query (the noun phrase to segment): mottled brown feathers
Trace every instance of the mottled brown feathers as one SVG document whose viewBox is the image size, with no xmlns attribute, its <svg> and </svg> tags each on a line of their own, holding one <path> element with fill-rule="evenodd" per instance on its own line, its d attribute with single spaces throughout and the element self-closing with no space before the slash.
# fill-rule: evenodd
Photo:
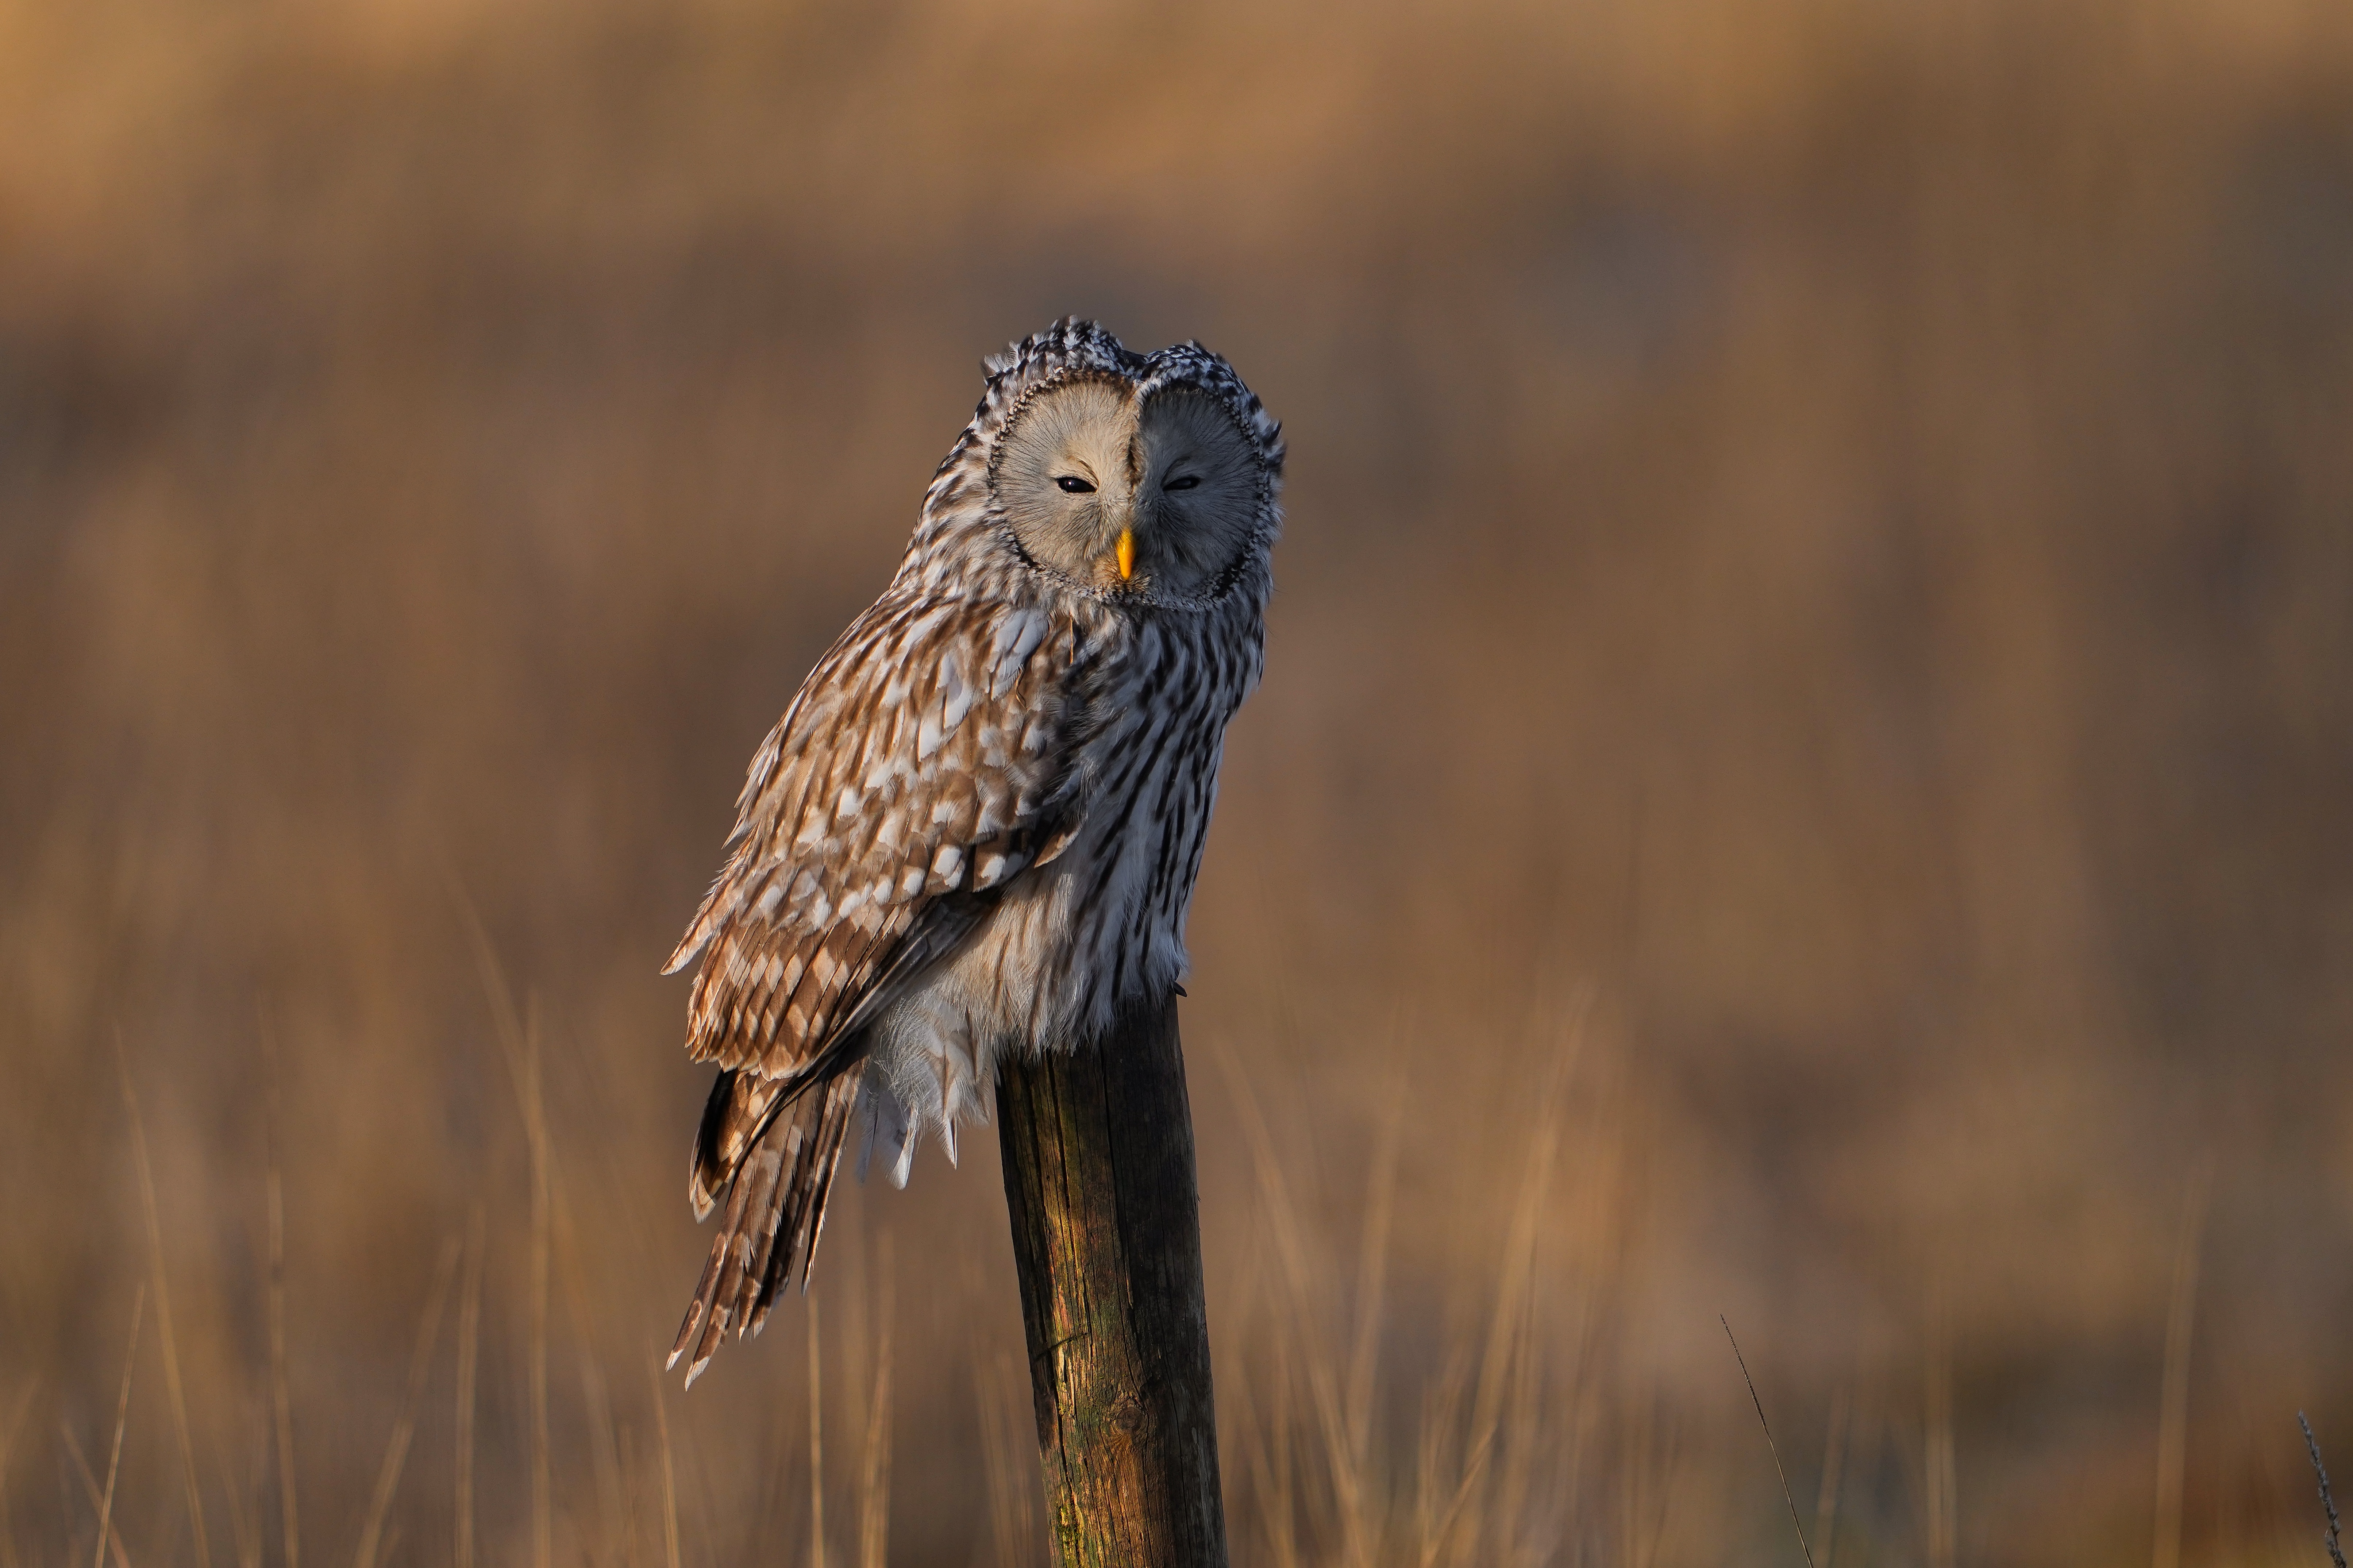
<svg viewBox="0 0 2353 1568">
<path fill-rule="evenodd" d="M 690 1383 L 726 1332 L 756 1326 L 779 1288 L 813 1258 L 830 1181 L 853 1119 L 901 1183 L 927 1129 L 954 1158 L 956 1120 L 983 1114 L 998 1052 L 1056 1048 L 1102 1026 L 1117 1005 L 1167 994 L 1184 975 L 1183 925 L 1206 835 L 1224 726 L 1258 678 L 1282 458 L 1279 428 L 1225 363 L 1193 343 L 1138 355 L 1092 322 L 1062 321 L 995 360 L 982 404 L 935 478 L 895 579 L 822 658 L 750 764 L 725 861 L 664 973 L 701 958 L 689 1005 L 687 1051 L 721 1068 L 694 1144 L 689 1194 L 698 1217 L 719 1210 L 718 1235 L 670 1361 L 692 1350 Z M 1017 536 L 990 463 L 1017 409 L 1074 377 L 1119 382 L 1118 429 L 1078 433 L 1071 450 L 1134 451 L 1136 460 L 1103 480 L 1096 532 L 1139 540 L 1137 574 L 1031 558 Z M 1058 447 L 1004 484 L 1059 486 Z M 1071 418 L 1106 417 L 1082 398 Z M 1092 549 L 1082 527 L 1060 549 Z"/>
<path fill-rule="evenodd" d="M 811 676 L 802 697 L 762 749 L 733 852 L 666 973 L 707 949 L 691 1002 L 687 1048 L 694 1058 L 786 1074 L 803 1065 L 942 895 L 991 890 L 1064 842 L 1073 803 L 1067 777 L 1065 676 L 1076 663 L 1075 628 L 1039 609 L 986 616 L 959 605 L 917 614 L 888 595 L 851 626 Z"/>
</svg>

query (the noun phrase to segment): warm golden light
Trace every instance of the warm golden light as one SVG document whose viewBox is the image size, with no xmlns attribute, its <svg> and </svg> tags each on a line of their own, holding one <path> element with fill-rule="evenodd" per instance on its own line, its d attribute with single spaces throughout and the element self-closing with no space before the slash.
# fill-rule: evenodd
<svg viewBox="0 0 2353 1568">
<path fill-rule="evenodd" d="M 2321 1528 L 2294 1413 L 2306 1404 L 2334 1476 L 2353 1468 L 2353 1379 L 2345 1369 L 2353 858 L 2344 852 L 2353 508 L 2353 7 L 2308 0 L 1646 0 L 1646 4 L 1051 7 L 668 0 L 351 0 L 298 5 L 0 5 L 0 1168 L 8 1203 L 0 1327 L 0 1553 L 90 1562 L 97 1521 L 69 1447 L 105 1482 L 135 1298 L 146 1283 L 109 1555 L 197 1563 L 177 1405 L 184 1403 L 211 1563 L 281 1558 L 268 1190 L 282 1189 L 283 1366 L 303 1542 L 366 1519 L 418 1344 L 430 1352 L 384 1537 L 448 1552 L 466 1468 L 480 1562 L 655 1563 L 723 1557 L 810 1513 L 800 1297 L 681 1398 L 638 1371 L 707 1252 L 681 1169 L 713 1070 L 681 1049 L 689 981 L 654 974 L 706 888 L 746 748 L 902 557 L 941 453 L 985 389 L 976 360 L 1073 310 L 1144 352 L 1198 334 L 1269 398 L 1292 445 L 1262 686 L 1233 725 L 1186 943 L 1204 1259 L 1236 1562 L 1799 1561 L 1717 1311 L 1727 1305 L 1822 1561 L 2147 1568 L 2160 1528 L 2185 1562 L 2274 1562 Z M 962 1173 L 927 1139 L 904 1192 L 844 1161 L 820 1261 L 825 1554 L 834 1561 L 1032 1563 L 1048 1531 L 994 1128 L 967 1128 Z M 1058 513 L 1088 607 L 1190 636 L 1176 578 L 1214 491 L 1166 492 L 1174 444 Z M 145 1119 L 153 1231 L 117 1073 L 117 1039 Z M 962 702 L 911 662 L 907 723 Z M 546 1499 L 535 1502 L 533 1388 L 547 1402 Z M 454 1234 L 461 1257 L 431 1338 L 437 1260 Z"/>
</svg>

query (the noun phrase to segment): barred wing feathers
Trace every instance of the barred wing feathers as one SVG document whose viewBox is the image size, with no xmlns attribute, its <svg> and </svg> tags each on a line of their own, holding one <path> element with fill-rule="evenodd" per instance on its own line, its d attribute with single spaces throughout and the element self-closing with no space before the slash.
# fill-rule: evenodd
<svg viewBox="0 0 2353 1568">
<path fill-rule="evenodd" d="M 670 1361 L 694 1343 L 690 1382 L 729 1328 L 755 1328 L 797 1259 L 804 1283 L 856 1097 L 861 1028 L 895 993 L 962 940 L 1008 879 L 1059 854 L 1075 830 L 1082 805 L 1073 758 L 1084 647 L 1070 618 L 1018 604 L 956 599 L 923 605 L 892 588 L 823 658 L 752 762 L 723 867 L 664 973 L 702 956 L 690 1004 L 688 1053 L 722 1068 L 695 1145 L 689 1192 L 699 1218 L 726 1198 L 720 1231 Z"/>
</svg>

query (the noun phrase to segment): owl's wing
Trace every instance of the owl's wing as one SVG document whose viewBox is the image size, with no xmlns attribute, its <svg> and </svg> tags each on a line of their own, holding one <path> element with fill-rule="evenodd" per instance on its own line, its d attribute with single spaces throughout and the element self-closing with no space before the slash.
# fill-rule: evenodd
<svg viewBox="0 0 2353 1568">
<path fill-rule="evenodd" d="M 961 601 L 930 605 L 885 595 L 821 660 L 750 766 L 728 859 L 664 973 L 702 956 L 690 1005 L 689 1054 L 722 1067 L 695 1143 L 689 1195 L 699 1218 L 725 1197 L 726 1209 L 670 1361 L 692 1347 L 690 1384 L 729 1329 L 756 1328 L 797 1261 L 805 1281 L 857 1092 L 852 1066 L 865 1024 L 969 932 L 1012 876 L 1058 856 L 1077 828 L 1083 805 L 1074 763 L 1083 670 L 1076 626 L 1038 609 Z"/>
<path fill-rule="evenodd" d="M 828 1048 L 846 1046 L 892 993 L 960 941 L 1008 879 L 1060 853 L 1075 827 L 1081 801 L 1072 760 L 1080 653 L 1075 626 L 1039 609 L 999 603 L 898 604 L 890 595 L 853 624 L 811 674 L 791 708 L 752 760 L 727 861 L 664 973 L 702 955 L 690 1006 L 688 1049 L 695 1058 L 802 1086 L 843 1065 Z"/>
</svg>

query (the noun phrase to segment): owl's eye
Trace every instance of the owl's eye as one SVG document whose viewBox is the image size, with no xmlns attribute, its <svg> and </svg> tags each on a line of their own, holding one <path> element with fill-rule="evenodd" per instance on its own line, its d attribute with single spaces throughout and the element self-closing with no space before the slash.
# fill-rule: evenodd
<svg viewBox="0 0 2353 1568">
<path fill-rule="evenodd" d="M 1200 482 L 1199 477 L 1192 475 L 1169 478 L 1164 484 L 1164 490 L 1171 492 L 1187 490 L 1197 487 Z"/>
<path fill-rule="evenodd" d="M 1072 494 L 1092 493 L 1097 487 L 1078 476 L 1057 476 L 1056 482 L 1062 491 Z"/>
</svg>

